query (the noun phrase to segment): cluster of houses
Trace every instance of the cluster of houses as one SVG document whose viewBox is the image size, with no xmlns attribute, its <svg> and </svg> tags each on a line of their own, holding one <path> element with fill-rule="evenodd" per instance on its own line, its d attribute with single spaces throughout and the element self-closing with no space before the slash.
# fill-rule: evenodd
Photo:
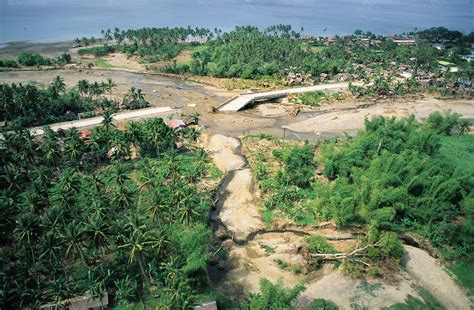
<svg viewBox="0 0 474 310">
<path fill-rule="evenodd" d="M 416 73 L 416 78 L 422 85 L 429 86 L 427 85 L 450 88 L 464 88 L 469 91 L 472 87 L 472 82 L 468 80 L 464 80 L 460 79 L 455 82 L 447 82 L 443 76 L 447 73 L 458 73 L 461 69 L 451 62 L 440 60 L 437 64 L 442 75 L 436 76 L 430 72 L 418 69 Z M 349 52 L 355 46 L 368 47 L 372 47 L 376 48 L 381 46 L 383 38 L 381 37 L 358 35 L 316 37 L 312 35 L 308 35 L 302 39 L 310 45 L 316 44 L 329 46 L 334 45 L 340 40 L 346 42 L 345 47 Z M 355 81 L 359 80 L 364 76 L 371 76 L 374 72 L 372 67 L 379 65 L 381 63 L 372 63 L 368 65 L 353 64 L 351 72 L 341 73 L 334 76 L 324 73 L 320 74 L 319 81 L 324 82 L 332 78 L 338 81 Z M 381 72 L 384 75 L 389 75 L 397 77 L 401 79 L 412 79 L 415 75 L 415 70 L 414 66 L 400 64 L 393 62 L 389 64 L 392 69 L 386 69 Z M 418 43 L 416 38 L 412 36 L 387 36 L 385 38 L 400 46 L 412 46 Z M 300 84 L 305 83 L 305 76 L 301 74 L 290 73 L 285 80 L 286 85 Z M 440 51 L 445 50 L 448 43 L 443 41 L 434 43 L 426 42 L 419 43 L 424 45 L 431 46 Z M 470 62 L 474 61 L 474 53 L 461 56 L 465 61 Z M 410 58 L 411 61 L 416 62 L 416 58 Z M 474 51 L 474 46 L 471 46 Z"/>
<path fill-rule="evenodd" d="M 313 35 L 308 35 L 303 38 L 305 42 L 311 45 L 314 44 L 321 43 L 327 46 L 333 45 L 337 43 L 338 39 L 341 39 L 345 41 L 349 41 L 357 43 L 363 46 L 368 46 L 371 44 L 378 45 L 376 44 L 381 44 L 382 41 L 379 39 L 373 39 L 368 37 L 356 35 L 334 36 L 320 37 L 316 37 Z M 386 38 L 392 41 L 398 45 L 407 46 L 411 46 L 416 44 L 416 41 L 414 37 L 392 36 L 387 36 Z"/>
<path fill-rule="evenodd" d="M 299 73 L 289 72 L 285 79 L 284 80 L 284 84 L 288 86 L 291 86 L 304 84 L 313 85 L 315 81 L 314 80 L 310 74 L 303 74 Z M 297 68 L 292 68 L 295 69 Z"/>
<path fill-rule="evenodd" d="M 318 44 L 328 46 L 334 45 L 340 40 L 353 43 L 355 45 L 366 47 L 373 46 L 377 47 L 381 45 L 382 41 L 382 37 L 369 37 L 361 35 L 330 36 L 324 37 L 317 37 L 313 35 L 308 35 L 303 38 L 303 40 L 310 45 Z M 433 47 L 440 51 L 445 50 L 447 42 L 427 42 L 425 41 L 421 42 L 417 41 L 414 36 L 404 36 L 393 35 L 389 36 L 384 37 L 391 41 L 400 46 L 413 46 L 417 44 L 421 44 Z M 474 61 L 474 54 L 469 54 L 465 55 L 461 55 L 463 59 L 469 62 Z M 474 44 L 471 44 L 471 49 L 474 49 Z"/>
</svg>

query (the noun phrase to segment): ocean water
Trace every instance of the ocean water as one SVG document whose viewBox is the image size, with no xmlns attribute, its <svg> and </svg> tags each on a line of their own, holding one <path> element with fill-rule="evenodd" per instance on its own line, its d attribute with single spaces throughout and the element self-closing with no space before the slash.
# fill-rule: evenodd
<svg viewBox="0 0 474 310">
<path fill-rule="evenodd" d="M 323 34 L 350 34 L 356 29 L 382 34 L 394 34 L 437 26 L 442 26 L 467 32 L 474 31 L 474 0 L 294 0 L 69 0 L 0 0 L 0 43 L 25 40 L 52 42 L 68 40 L 84 36 L 99 36 L 102 29 L 118 27 L 124 29 L 142 27 L 183 26 L 219 28 L 225 31 L 231 30 L 237 25 L 253 25 L 261 27 L 277 24 L 290 24 L 299 31 L 303 26 L 305 34 L 325 35 Z"/>
</svg>

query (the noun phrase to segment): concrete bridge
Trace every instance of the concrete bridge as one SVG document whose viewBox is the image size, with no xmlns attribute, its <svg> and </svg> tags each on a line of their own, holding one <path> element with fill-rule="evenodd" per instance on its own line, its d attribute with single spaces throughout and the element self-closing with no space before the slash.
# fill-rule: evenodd
<svg viewBox="0 0 474 310">
<path fill-rule="evenodd" d="M 251 93 L 247 93 L 239 95 L 231 99 L 216 108 L 219 111 L 238 111 L 244 108 L 248 105 L 255 102 L 266 101 L 274 99 L 283 98 L 287 97 L 289 94 L 293 94 L 309 92 L 328 90 L 342 90 L 348 88 L 349 83 L 338 83 L 334 84 L 329 84 L 319 85 L 304 87 L 292 88 L 281 90 Z"/>
<path fill-rule="evenodd" d="M 164 117 L 174 113 L 178 111 L 168 107 L 153 107 L 151 108 L 147 108 L 122 112 L 118 113 L 112 115 L 114 122 L 124 121 L 139 120 L 148 118 L 159 117 Z M 99 116 L 95 117 L 66 122 L 51 124 L 49 125 L 53 131 L 57 131 L 60 129 L 67 130 L 72 128 L 83 129 L 88 128 L 86 129 L 92 128 L 101 124 L 103 117 Z M 29 128 L 30 132 L 34 135 L 43 135 L 44 133 L 43 126 L 39 127 Z"/>
</svg>

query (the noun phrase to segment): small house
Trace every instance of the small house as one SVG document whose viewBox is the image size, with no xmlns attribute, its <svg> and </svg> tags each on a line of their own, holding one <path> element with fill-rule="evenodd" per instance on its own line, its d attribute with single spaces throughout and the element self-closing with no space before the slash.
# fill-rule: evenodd
<svg viewBox="0 0 474 310">
<path fill-rule="evenodd" d="M 181 129 L 186 127 L 186 123 L 181 119 L 173 119 L 166 122 L 166 123 L 169 127 L 174 129 L 177 130 Z"/>
<path fill-rule="evenodd" d="M 79 133 L 80 138 L 84 140 L 87 140 L 91 138 L 91 136 L 92 132 L 88 130 L 80 130 Z"/>
<path fill-rule="evenodd" d="M 210 302 L 206 302 L 200 305 L 195 307 L 194 309 L 197 310 L 216 310 L 218 309 L 216 301 L 208 301 Z"/>
<path fill-rule="evenodd" d="M 474 54 L 470 54 L 468 55 L 464 55 L 462 58 L 468 62 L 474 61 Z"/>
</svg>

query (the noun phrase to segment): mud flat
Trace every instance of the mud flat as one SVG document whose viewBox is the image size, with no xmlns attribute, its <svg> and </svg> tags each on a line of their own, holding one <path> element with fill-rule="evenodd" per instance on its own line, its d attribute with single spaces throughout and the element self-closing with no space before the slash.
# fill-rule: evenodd
<svg viewBox="0 0 474 310">
<path fill-rule="evenodd" d="M 6 43 L 1 45 L 0 50 L 0 59 L 9 58 L 9 59 L 14 58 L 18 55 L 25 52 L 35 53 L 39 53 L 44 56 L 49 57 L 56 57 L 65 52 L 67 52 L 71 49 L 74 44 L 74 41 L 54 42 L 50 43 L 27 41 L 18 41 Z"/>
<path fill-rule="evenodd" d="M 306 133 L 310 132 L 320 134 L 339 134 L 343 132 L 354 134 L 359 130 L 364 129 L 364 122 L 365 118 L 371 119 L 376 116 L 393 117 L 401 118 L 409 116 L 413 114 L 417 119 L 426 119 L 433 111 L 439 111 L 444 112 L 449 110 L 461 114 L 464 119 L 474 119 L 474 100 L 442 100 L 431 97 L 427 97 L 417 101 L 388 102 L 366 105 L 358 105 L 361 107 L 327 109 L 324 111 L 316 112 L 306 120 L 292 122 L 284 127 L 293 131 Z"/>
</svg>

